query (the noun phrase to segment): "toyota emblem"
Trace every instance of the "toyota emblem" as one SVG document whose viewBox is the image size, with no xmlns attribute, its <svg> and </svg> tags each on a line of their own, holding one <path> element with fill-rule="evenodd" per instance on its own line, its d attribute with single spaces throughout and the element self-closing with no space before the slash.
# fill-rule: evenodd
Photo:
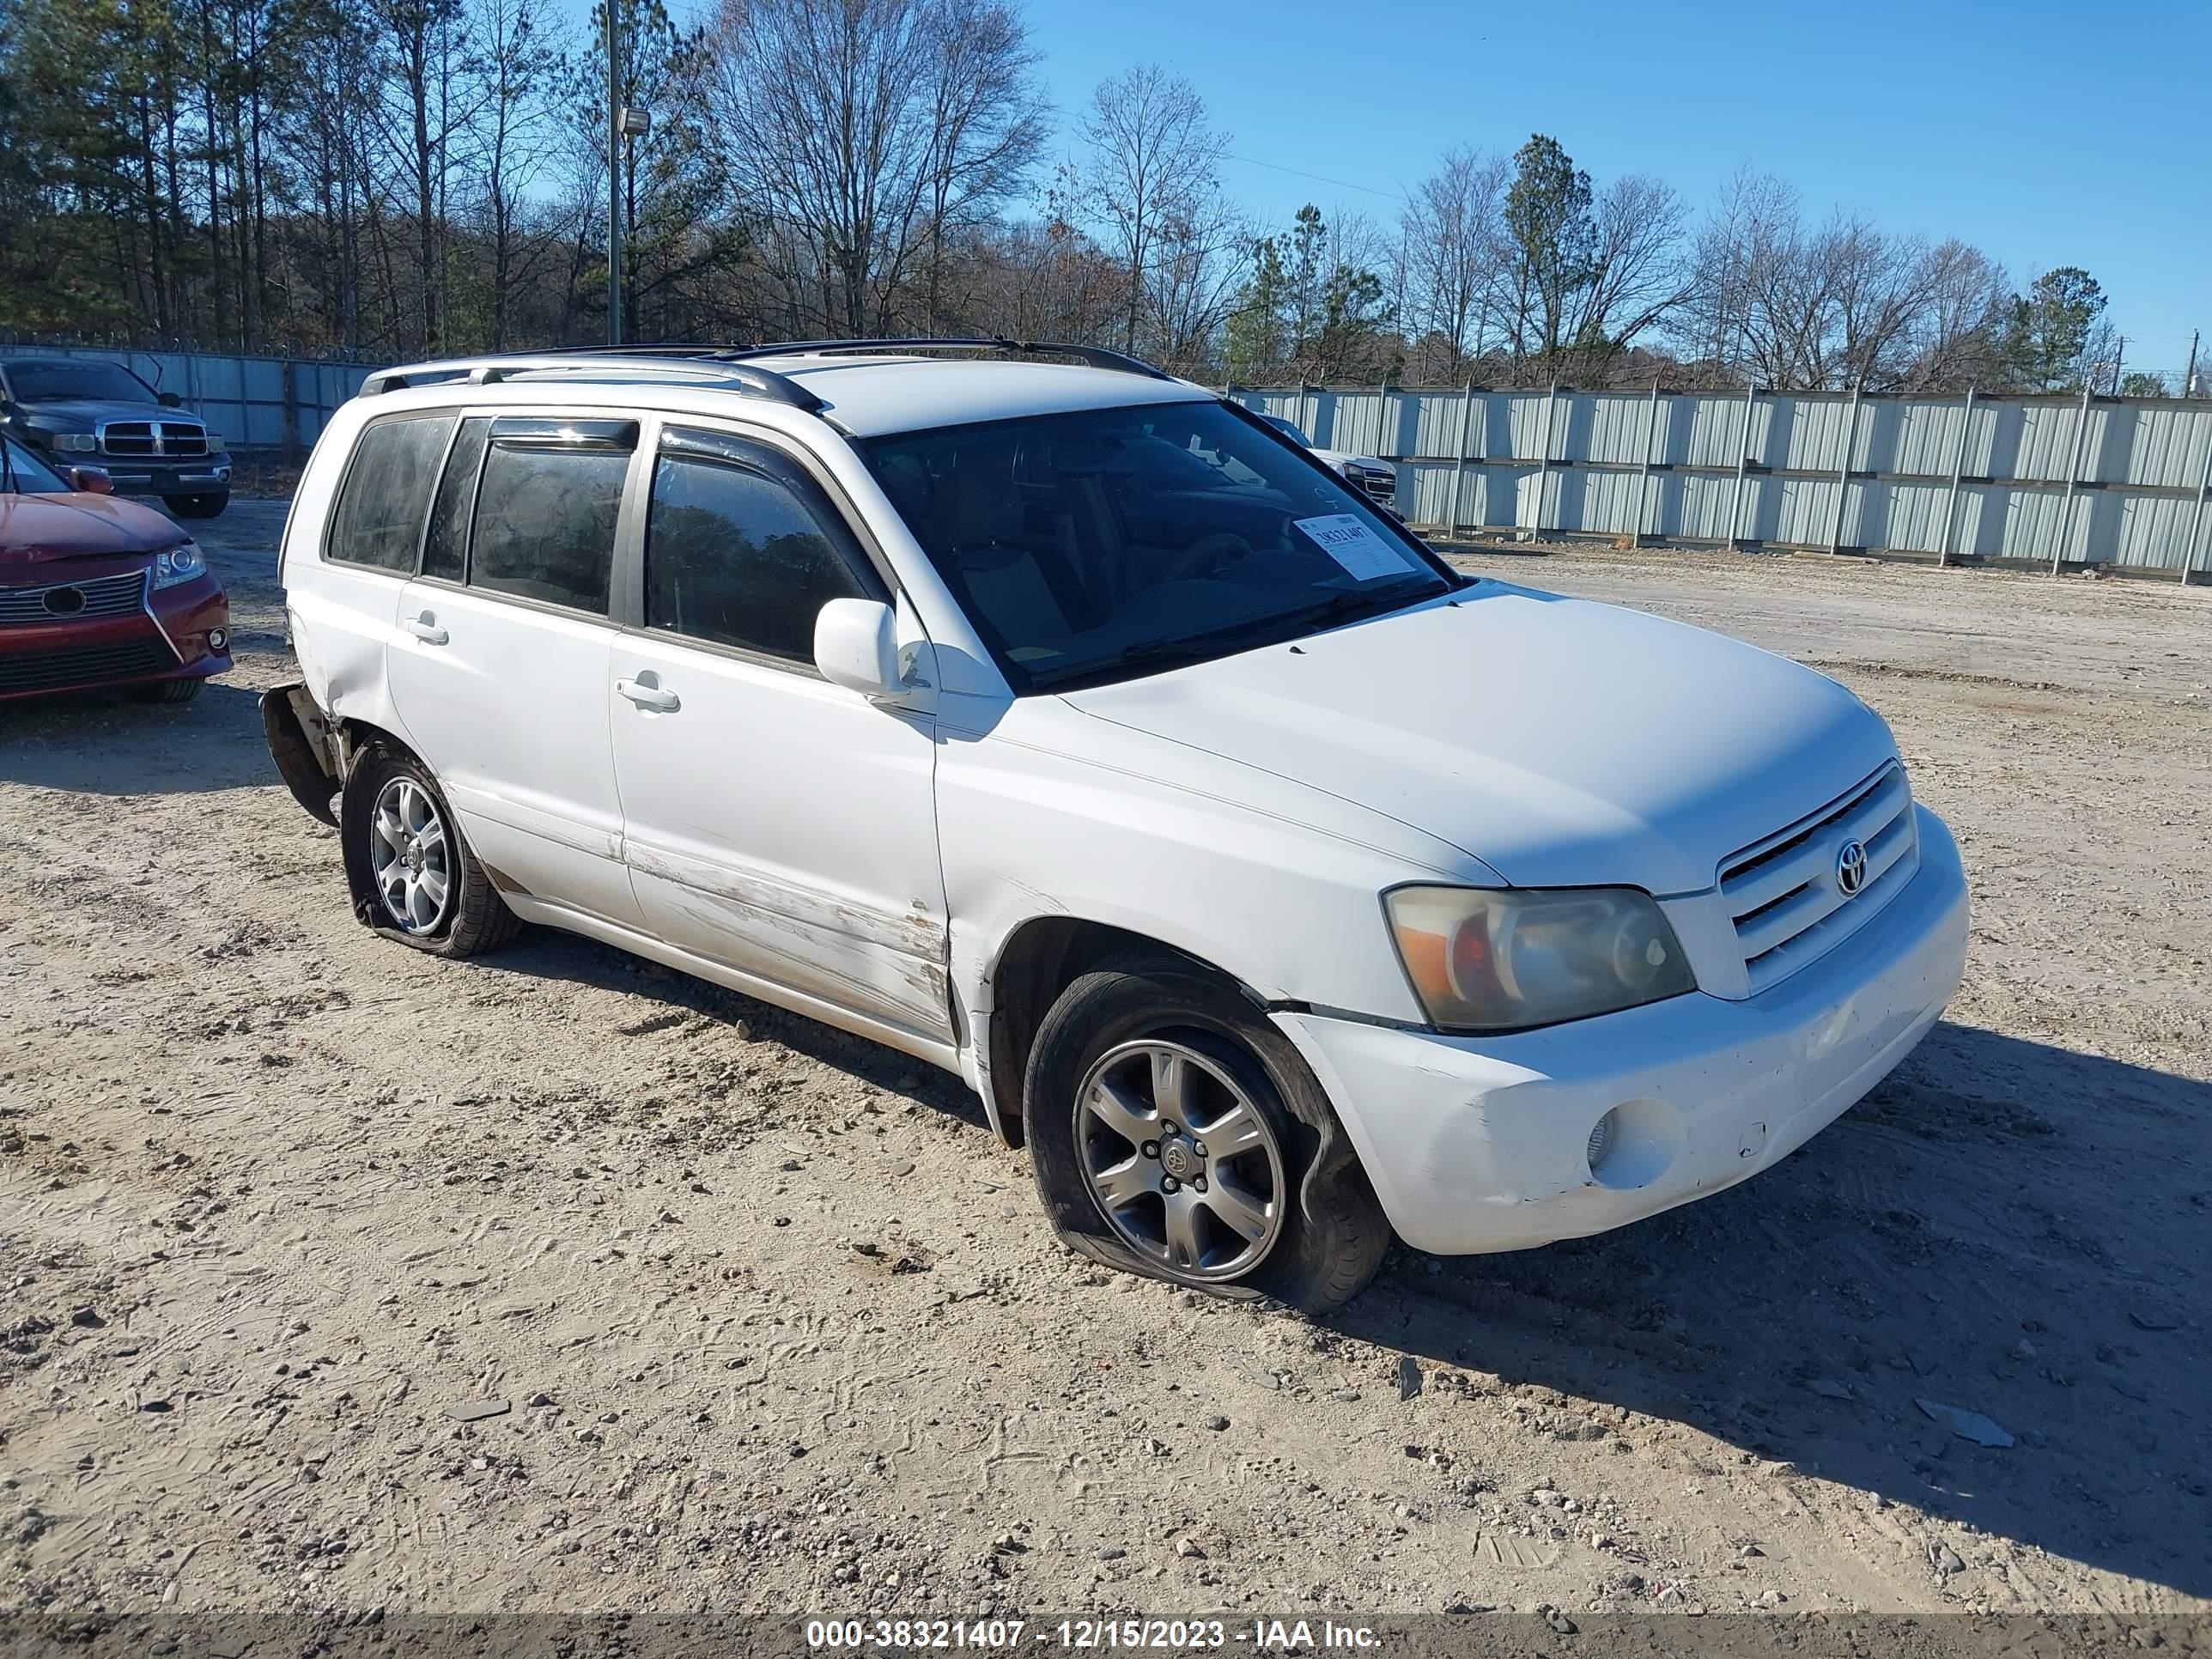
<svg viewBox="0 0 2212 1659">
<path fill-rule="evenodd" d="M 1847 897 L 1857 894 L 1864 885 L 1867 877 L 1867 860 L 1866 849 L 1862 842 L 1855 839 L 1844 843 L 1838 853 L 1835 875 L 1838 889 Z"/>
</svg>

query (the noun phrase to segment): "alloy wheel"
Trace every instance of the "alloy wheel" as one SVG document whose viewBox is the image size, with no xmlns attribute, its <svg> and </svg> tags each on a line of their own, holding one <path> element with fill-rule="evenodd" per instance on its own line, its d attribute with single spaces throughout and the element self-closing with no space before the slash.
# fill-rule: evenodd
<svg viewBox="0 0 2212 1659">
<path fill-rule="evenodd" d="M 379 793 L 371 818 L 369 849 L 375 886 L 389 919 L 404 932 L 433 932 L 446 917 L 453 887 L 449 841 L 446 826 L 431 795 L 416 779 L 403 775 L 391 779 Z"/>
<path fill-rule="evenodd" d="M 1281 1155 L 1267 1119 L 1248 1091 L 1219 1061 L 1184 1042 L 1150 1036 L 1117 1045 L 1096 1061 L 1078 1092 L 1076 1131 L 1085 1176 L 1103 1216 L 1125 1243 L 1176 1278 L 1195 1281 L 1228 1279 L 1247 1272 L 1263 1260 L 1281 1231 L 1286 1195 Z"/>
</svg>

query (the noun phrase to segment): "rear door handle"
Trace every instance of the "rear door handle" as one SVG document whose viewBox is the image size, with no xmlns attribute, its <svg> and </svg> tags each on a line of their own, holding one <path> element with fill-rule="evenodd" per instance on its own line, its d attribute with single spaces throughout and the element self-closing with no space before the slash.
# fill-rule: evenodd
<svg viewBox="0 0 2212 1659">
<path fill-rule="evenodd" d="M 657 686 L 644 684 L 632 679 L 618 679 L 615 689 L 618 694 L 641 708 L 662 713 L 673 713 L 680 708 L 680 699 L 675 692 Z"/>
<path fill-rule="evenodd" d="M 449 635 L 447 630 L 435 624 L 432 613 L 426 612 L 416 617 L 406 619 L 403 625 L 407 632 L 427 644 L 443 646 L 448 642 Z"/>
</svg>

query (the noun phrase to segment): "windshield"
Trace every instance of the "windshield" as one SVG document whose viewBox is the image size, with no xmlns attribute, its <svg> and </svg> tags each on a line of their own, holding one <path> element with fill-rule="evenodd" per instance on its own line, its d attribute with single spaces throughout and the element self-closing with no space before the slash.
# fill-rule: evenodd
<svg viewBox="0 0 2212 1659">
<path fill-rule="evenodd" d="M 4 458 L 0 458 L 0 494 L 68 493 L 71 487 L 27 448 L 12 440 L 0 440 L 0 445 L 4 445 Z"/>
<path fill-rule="evenodd" d="M 1303 447 L 1310 448 L 1312 444 L 1301 428 L 1288 420 L 1279 416 L 1264 415 L 1260 417 L 1268 424 L 1291 439 Z"/>
<path fill-rule="evenodd" d="M 134 375 L 118 365 L 94 361 L 79 363 L 44 362 L 9 362 L 3 367 L 15 398 L 26 403 L 79 399 L 152 404 L 155 396 Z"/>
<path fill-rule="evenodd" d="M 1114 677 L 1275 641 L 1447 592 L 1457 585 L 1410 538 L 1316 464 L 1218 402 L 1183 402 L 1039 416 L 873 440 L 861 444 L 886 491 L 1018 692 Z"/>
</svg>

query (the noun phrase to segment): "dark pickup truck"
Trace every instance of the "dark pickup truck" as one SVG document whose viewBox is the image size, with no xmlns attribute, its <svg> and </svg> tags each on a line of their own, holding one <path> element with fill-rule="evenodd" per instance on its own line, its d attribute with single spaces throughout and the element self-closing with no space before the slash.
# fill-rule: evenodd
<svg viewBox="0 0 2212 1659">
<path fill-rule="evenodd" d="M 158 496 L 179 518 L 212 518 L 223 511 L 229 499 L 233 465 L 221 435 L 210 431 L 199 417 L 184 410 L 176 394 L 160 392 L 119 364 L 92 358 L 19 356 L 0 359 L 0 427 L 56 466 L 96 465 L 110 473 L 116 492 Z"/>
</svg>

